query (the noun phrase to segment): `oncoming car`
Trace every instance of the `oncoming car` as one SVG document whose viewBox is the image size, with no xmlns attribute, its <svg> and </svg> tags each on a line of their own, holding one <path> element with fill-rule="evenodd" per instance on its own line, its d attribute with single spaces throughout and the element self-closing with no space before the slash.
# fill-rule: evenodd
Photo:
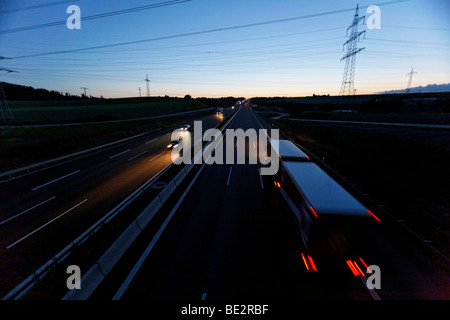
<svg viewBox="0 0 450 320">
<path fill-rule="evenodd" d="M 166 148 L 170 150 L 174 148 L 180 143 L 182 142 L 182 137 L 179 137 L 178 140 L 175 140 L 171 141 L 171 143 L 167 145 L 167 147 Z"/>
</svg>

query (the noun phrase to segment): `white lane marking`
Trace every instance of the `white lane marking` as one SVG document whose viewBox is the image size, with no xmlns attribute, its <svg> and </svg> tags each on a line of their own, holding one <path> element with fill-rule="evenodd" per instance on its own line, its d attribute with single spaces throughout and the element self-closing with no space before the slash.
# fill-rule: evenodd
<svg viewBox="0 0 450 320">
<path fill-rule="evenodd" d="M 0 221 L 0 225 L 1 225 L 15 218 L 20 216 L 20 215 L 24 214 L 41 205 L 56 198 L 56 196 L 53 196 L 53 197 L 46 200 L 26 210 L 22 211 L 22 212 L 15 215 L 1 222 Z"/>
<path fill-rule="evenodd" d="M 132 157 L 133 158 L 128 159 L 128 161 L 131 161 L 144 154 L 148 152 L 146 151 L 143 152 L 137 155 Z"/>
<path fill-rule="evenodd" d="M 88 238 L 87 235 L 93 233 L 97 232 L 97 231 L 103 223 L 107 223 L 112 219 L 121 211 L 117 209 L 126 207 L 130 203 L 132 198 L 144 193 L 145 187 L 171 166 L 173 164 L 170 162 L 156 174 L 137 189 L 130 195 L 114 208 L 100 219 L 53 257 L 45 263 L 31 275 L 25 279 L 5 296 L 1 300 L 8 300 L 18 292 L 22 290 L 13 300 L 18 300 L 28 292 L 35 284 L 35 275 L 38 274 L 42 277 L 48 273 L 47 267 L 54 263 L 54 261 L 62 262 L 68 257 L 68 251 L 76 245 L 82 244 Z"/>
<path fill-rule="evenodd" d="M 264 189 L 264 185 L 262 179 L 261 172 L 261 168 L 258 168 L 258 173 L 262 189 Z"/>
<path fill-rule="evenodd" d="M 206 293 L 203 293 L 202 296 L 201 300 L 203 301 L 206 300 Z"/>
<path fill-rule="evenodd" d="M 258 123 L 265 133 L 269 140 L 271 139 L 267 132 L 267 129 L 264 129 L 264 128 L 258 119 L 255 112 L 254 114 L 253 112 L 253 114 L 255 118 L 255 119 Z"/>
<path fill-rule="evenodd" d="M 231 178 L 232 168 L 234 167 L 230 167 L 230 169 L 227 182 L 227 186 L 229 186 L 230 178 Z"/>
<path fill-rule="evenodd" d="M 149 162 L 153 161 L 154 160 L 164 154 L 166 152 L 163 152 L 158 155 L 150 159 Z"/>
<path fill-rule="evenodd" d="M 178 209 L 182 202 L 202 171 L 206 164 L 212 156 L 211 153 L 202 165 L 178 201 L 152 240 L 142 255 L 117 292 L 113 298 L 113 300 L 119 300 L 127 289 L 138 271 L 151 251 L 155 244 L 175 213 Z M 237 113 L 235 113 L 233 117 L 225 124 L 225 128 L 229 123 L 229 127 L 234 120 Z M 223 137 L 219 138 L 223 140 Z M 219 144 L 221 141 L 219 139 Z"/>
<path fill-rule="evenodd" d="M 50 184 L 65 178 L 75 174 L 79 172 L 80 172 L 80 170 L 76 170 L 78 171 L 75 171 L 71 173 L 54 180 L 51 181 L 39 186 L 32 189 L 32 191 L 34 191 L 46 186 Z"/>
<path fill-rule="evenodd" d="M 130 151 L 132 150 L 130 149 L 124 151 L 109 157 L 109 159 L 113 159 L 114 158 Z"/>
<path fill-rule="evenodd" d="M 146 142 L 144 143 L 147 144 L 152 142 L 158 139 L 156 138 L 153 139 Z"/>
<path fill-rule="evenodd" d="M 66 214 L 79 206 L 88 200 L 87 198 L 76 205 L 66 211 L 38 228 L 33 231 L 15 242 L 6 247 L 8 249 L 12 248 L 14 246 L 27 238 L 40 230 L 56 220 Z"/>
</svg>

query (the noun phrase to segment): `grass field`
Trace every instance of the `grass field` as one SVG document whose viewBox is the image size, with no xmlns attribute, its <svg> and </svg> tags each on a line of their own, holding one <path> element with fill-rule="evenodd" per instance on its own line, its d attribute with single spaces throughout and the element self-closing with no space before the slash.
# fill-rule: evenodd
<svg viewBox="0 0 450 320">
<path fill-rule="evenodd" d="M 51 159 L 146 132 L 150 132 L 180 124 L 212 111 L 199 112 L 176 117 L 130 121 L 126 122 L 96 123 L 89 123 L 86 119 L 93 120 L 131 119 L 201 109 L 208 107 L 201 102 L 194 100 L 167 98 L 151 98 L 146 102 L 141 102 L 137 98 L 132 101 L 126 99 L 100 100 L 90 101 L 85 105 L 80 105 L 79 101 L 63 104 L 48 102 L 11 102 L 10 106 L 17 120 L 27 124 L 62 122 L 83 122 L 79 125 L 67 126 L 35 127 L 19 126 L 11 126 L 0 128 L 0 172 L 3 172 L 39 162 Z"/>
<path fill-rule="evenodd" d="M 450 136 L 447 130 L 418 129 L 364 126 L 300 123 L 295 121 L 267 119 L 281 130 L 282 134 L 291 138 L 313 153 L 358 186 L 372 198 L 383 205 L 395 217 L 402 220 L 423 238 L 432 240 L 435 246 L 448 255 L 450 254 L 450 236 L 448 232 L 450 225 L 450 185 L 448 181 L 450 174 Z"/>
<path fill-rule="evenodd" d="M 11 111 L 16 121 L 20 123 L 43 123 L 78 122 L 109 120 L 117 120 L 130 119 L 154 116 L 180 112 L 205 108 L 207 106 L 196 100 L 191 99 L 171 98 L 144 98 L 140 99 L 103 99 L 79 101 L 46 102 L 36 101 L 11 101 L 8 103 Z"/>
</svg>

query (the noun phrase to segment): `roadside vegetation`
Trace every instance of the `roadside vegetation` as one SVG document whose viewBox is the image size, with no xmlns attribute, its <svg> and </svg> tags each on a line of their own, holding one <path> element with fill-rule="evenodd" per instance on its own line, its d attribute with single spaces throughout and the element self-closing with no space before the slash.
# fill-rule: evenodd
<svg viewBox="0 0 450 320">
<path fill-rule="evenodd" d="M 50 101 L 7 101 L 15 118 L 14 122 L 0 124 L 0 172 L 4 172 L 105 144 L 147 132 L 154 132 L 162 130 L 194 120 L 215 112 L 208 108 L 215 108 L 219 103 L 230 106 L 234 104 L 239 98 L 230 97 L 214 99 L 210 98 L 195 98 L 187 94 L 184 98 L 164 97 L 156 97 L 113 99 L 101 99 L 97 98 Z M 175 116 L 150 119 L 144 118 L 178 113 L 188 111 L 199 111 L 194 113 Z M 55 124 L 70 124 L 72 125 L 51 126 Z"/>
</svg>

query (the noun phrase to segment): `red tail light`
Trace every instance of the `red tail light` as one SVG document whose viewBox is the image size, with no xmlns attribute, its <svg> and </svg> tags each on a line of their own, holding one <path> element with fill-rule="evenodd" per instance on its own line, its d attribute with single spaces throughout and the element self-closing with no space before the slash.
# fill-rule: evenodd
<svg viewBox="0 0 450 320">
<path fill-rule="evenodd" d="M 367 265 L 361 257 L 359 258 L 362 263 L 365 267 L 367 271 L 367 272 L 371 272 L 371 271 Z"/>
<path fill-rule="evenodd" d="M 313 271 L 317 271 L 317 269 L 313 260 L 311 256 L 308 255 L 308 257 L 311 267 Z"/>
<path fill-rule="evenodd" d="M 315 217 L 318 217 L 317 213 L 315 211 L 311 205 L 310 208 Z"/>
<path fill-rule="evenodd" d="M 316 266 L 311 256 L 307 255 L 307 259 L 303 253 L 301 253 L 302 258 L 307 270 L 308 271 L 312 272 L 316 272 L 317 270 Z"/>
<path fill-rule="evenodd" d="M 302 258 L 307 270 L 309 271 L 309 267 L 307 262 L 305 258 L 303 253 L 301 253 Z"/>
<path fill-rule="evenodd" d="M 359 272 L 353 264 L 354 263 L 350 260 L 347 260 L 346 262 L 352 272 L 354 276 L 358 276 L 359 274 Z"/>
<path fill-rule="evenodd" d="M 367 210 L 369 213 L 370 214 L 378 221 L 382 221 L 380 219 L 369 210 Z"/>
<path fill-rule="evenodd" d="M 356 261 L 353 261 L 354 265 L 357 269 L 361 276 L 365 277 L 365 274 L 364 273 L 360 268 Z"/>
</svg>

